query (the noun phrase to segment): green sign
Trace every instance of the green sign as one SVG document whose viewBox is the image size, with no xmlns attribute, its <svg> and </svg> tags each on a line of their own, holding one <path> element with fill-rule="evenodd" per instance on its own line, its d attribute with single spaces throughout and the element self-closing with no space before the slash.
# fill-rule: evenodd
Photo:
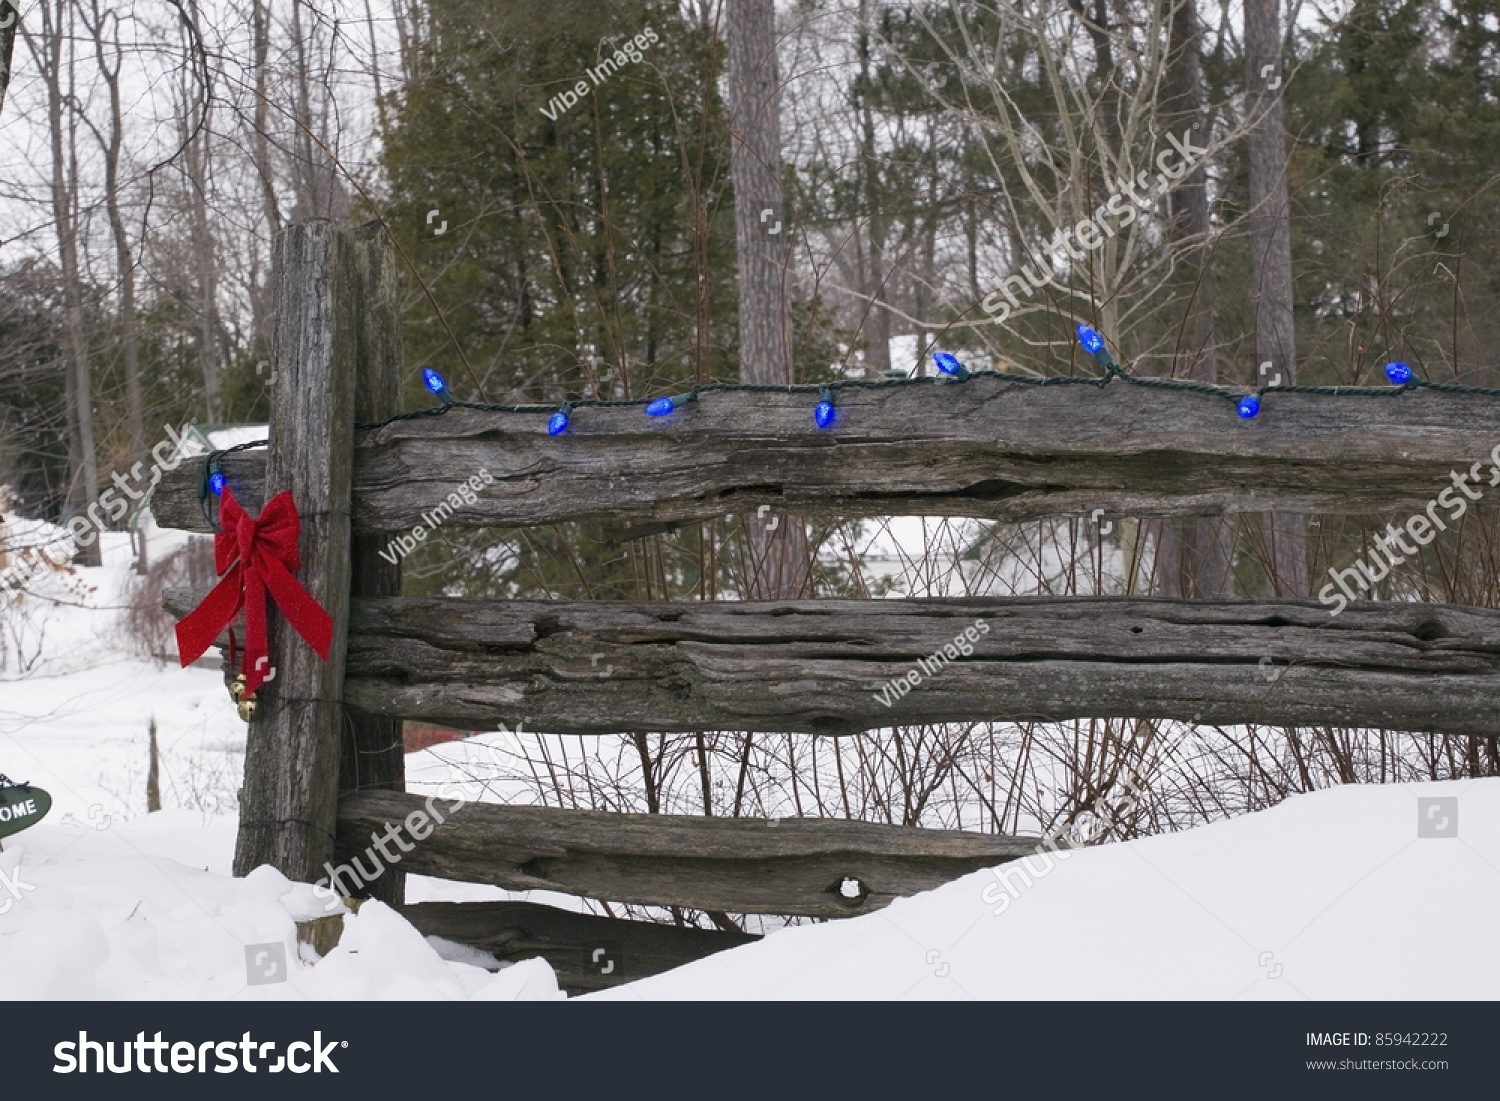
<svg viewBox="0 0 1500 1101">
<path fill-rule="evenodd" d="M 40 788 L 23 785 L 0 787 L 0 839 L 19 832 L 39 822 L 51 810 L 52 801 L 50 795 Z"/>
</svg>

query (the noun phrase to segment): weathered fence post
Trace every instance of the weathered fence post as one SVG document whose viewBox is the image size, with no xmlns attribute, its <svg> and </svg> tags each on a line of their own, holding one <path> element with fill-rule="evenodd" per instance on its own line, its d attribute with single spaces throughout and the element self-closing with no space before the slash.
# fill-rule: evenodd
<svg viewBox="0 0 1500 1101">
<path fill-rule="evenodd" d="M 288 227 L 275 241 L 273 259 L 273 379 L 265 498 L 290 489 L 302 520 L 300 581 L 334 620 L 330 657 L 325 664 L 278 616 L 271 617 L 269 655 L 276 677 L 259 690 L 260 713 L 249 729 L 234 871 L 242 877 L 261 864 L 272 864 L 290 878 L 315 882 L 334 853 L 342 709 L 350 588 L 350 497 L 357 352 L 364 327 L 355 247 L 349 236 L 327 221 L 313 221 Z"/>
<path fill-rule="evenodd" d="M 402 345 L 394 250 L 379 223 L 369 223 L 354 234 L 359 322 L 354 411 L 356 423 L 378 423 L 400 411 Z M 404 790 L 404 753 L 401 718 L 350 712 L 345 725 L 340 758 L 339 795 L 370 789 Z M 351 545 L 351 593 L 353 597 L 401 596 L 401 561 L 392 564 L 380 556 L 391 535 L 383 532 L 354 536 Z M 404 902 L 404 872 L 392 866 L 362 893 L 396 906 Z"/>
</svg>

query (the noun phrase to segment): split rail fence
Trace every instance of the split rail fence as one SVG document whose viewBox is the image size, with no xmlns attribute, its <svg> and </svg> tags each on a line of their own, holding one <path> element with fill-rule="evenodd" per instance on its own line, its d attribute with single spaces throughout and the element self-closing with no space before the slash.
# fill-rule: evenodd
<svg viewBox="0 0 1500 1101">
<path fill-rule="evenodd" d="M 840 391 L 838 425 L 814 431 L 805 394 L 711 392 L 661 421 L 632 408 L 591 407 L 564 436 L 546 434 L 547 416 L 457 409 L 356 431 L 397 414 L 402 366 L 394 255 L 376 226 L 350 232 L 315 221 L 290 227 L 276 241 L 272 403 L 268 449 L 223 455 L 221 470 L 252 516 L 271 492 L 290 489 L 303 519 L 301 581 L 335 620 L 334 650 L 325 664 L 273 617 L 270 657 L 278 676 L 262 688 L 248 738 L 235 873 L 266 863 L 310 883 L 424 803 L 404 790 L 402 719 L 484 728 L 503 722 L 555 734 L 743 729 L 839 736 L 897 724 L 1127 717 L 1290 725 L 1322 724 L 1492 736 L 1500 677 L 1500 612 L 1466 606 L 1356 602 L 1336 618 L 1316 601 L 1084 597 L 666 603 L 402 598 L 399 569 L 377 553 L 481 467 L 496 480 L 444 522 L 448 528 L 515 528 L 581 520 L 628 520 L 631 538 L 766 505 L 802 517 L 949 515 L 1013 521 L 1089 513 L 1141 517 L 1283 511 L 1349 514 L 1421 509 L 1448 472 L 1488 455 L 1500 438 L 1493 400 L 1425 390 L 1393 401 L 1278 393 L 1273 414 L 1243 422 L 1211 394 L 1160 394 L 1132 386 L 1035 387 L 983 375 L 964 382 Z M 748 935 L 583 915 L 525 902 L 403 904 L 403 872 L 625 903 L 817 917 L 849 916 L 1033 851 L 1039 839 L 826 820 L 764 820 L 628 814 L 481 804 L 450 817 L 372 887 L 424 931 L 488 948 L 504 958 L 544 955 L 575 992 L 649 974 L 752 939 Z M 162 479 L 152 506 L 161 525 L 206 533 L 200 470 L 189 464 Z M 886 708 L 874 694 L 979 618 L 991 626 L 967 655 Z M 203 595 L 174 590 L 166 606 L 180 617 Z M 596 965 L 601 945 L 625 962 L 605 976 Z"/>
</svg>

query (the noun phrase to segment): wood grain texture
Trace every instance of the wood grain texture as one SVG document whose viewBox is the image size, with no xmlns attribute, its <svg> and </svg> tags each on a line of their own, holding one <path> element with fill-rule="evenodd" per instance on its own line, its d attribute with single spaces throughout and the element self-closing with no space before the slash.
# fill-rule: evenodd
<svg viewBox="0 0 1500 1101">
<path fill-rule="evenodd" d="M 451 527 L 524 526 L 571 520 L 627 518 L 646 525 L 692 521 L 770 506 L 803 516 L 954 515 L 1017 521 L 1104 511 L 1111 517 L 1224 514 L 1282 509 L 1339 515 L 1418 509 L 1450 483 L 1449 472 L 1487 461 L 1500 439 L 1500 398 L 1421 391 L 1390 396 L 1269 394 L 1255 420 L 1239 420 L 1231 403 L 1208 395 L 1148 390 L 1117 381 L 1105 386 L 1032 386 L 981 376 L 962 384 L 934 381 L 895 389 L 839 391 L 839 423 L 823 433 L 812 427 L 812 394 L 708 393 L 667 419 L 647 418 L 639 408 L 579 408 L 566 435 L 546 436 L 547 414 L 501 414 L 459 409 L 360 433 L 355 458 L 353 522 L 357 532 L 411 528 L 461 480 L 485 467 L 497 480 L 446 522 Z M 204 531 L 196 495 L 199 470 L 192 463 L 163 478 L 152 504 L 162 526 Z M 258 500 L 261 458 L 241 453 L 223 464 L 234 489 Z"/>
<path fill-rule="evenodd" d="M 500 960 L 515 961 L 539 957 L 551 964 L 561 988 L 570 995 L 583 994 L 663 972 L 721 951 L 761 940 L 754 935 L 576 913 L 534 903 L 502 901 L 496 902 L 425 902 L 400 907 L 401 914 L 424 935 L 437 936 L 491 952 Z"/>
<path fill-rule="evenodd" d="M 783 819 L 777 824 L 762 820 L 598 812 L 460 802 L 412 794 L 376 791 L 345 796 L 339 804 L 340 847 L 361 850 L 416 811 L 429 814 L 428 804 L 445 818 L 425 839 L 411 841 L 399 864 L 404 871 L 519 890 L 547 890 L 611 901 L 735 912 L 839 917 L 874 911 L 898 897 L 934 888 L 960 876 L 1035 852 L 1039 839 L 901 827 L 832 819 Z M 846 877 L 859 881 L 858 897 L 845 897 L 839 886 Z"/>
<path fill-rule="evenodd" d="M 349 503 L 356 357 L 362 325 L 355 258 L 349 237 L 324 220 L 290 226 L 276 239 L 273 252 L 274 318 L 272 361 L 279 384 L 272 390 L 269 456 L 265 459 L 268 485 L 275 491 L 290 490 L 301 517 L 301 568 L 298 579 L 334 620 L 333 640 L 326 664 L 277 614 L 270 615 L 270 660 L 277 676 L 259 690 L 259 713 L 249 727 L 234 869 L 239 877 L 266 863 L 293 879 L 312 883 L 332 857 L 337 806 L 344 670 L 350 587 Z"/>
<path fill-rule="evenodd" d="M 353 611 L 347 699 L 352 707 L 478 729 L 501 721 L 553 732 L 728 729 L 848 734 L 879 726 L 954 721 L 1146 717 L 1219 724 L 1336 725 L 1483 735 L 1500 733 L 1493 704 L 1500 687 L 1500 612 L 1430 604 L 1358 604 L 1336 617 L 1314 601 L 1178 601 L 1144 598 L 1063 598 L 654 604 L 414 600 L 358 602 Z M 991 628 L 973 644 L 974 654 L 945 665 L 887 708 L 875 697 L 884 682 L 905 675 L 979 619 Z"/>
<path fill-rule="evenodd" d="M 358 319 L 354 419 L 369 424 L 386 418 L 399 410 L 403 354 L 395 252 L 379 222 L 371 222 L 353 234 L 355 294 L 360 305 Z M 340 793 L 373 788 L 404 790 L 403 722 L 400 718 L 353 712 L 346 714 L 340 756 Z M 370 533 L 351 537 L 351 597 L 389 597 L 401 594 L 401 560 L 392 563 L 380 555 L 392 533 Z M 404 874 L 398 867 L 372 884 L 368 894 L 394 906 L 404 901 Z"/>
<path fill-rule="evenodd" d="M 1188 601 L 1115 596 L 881 601 L 833 600 L 751 603 L 499 602 L 416 599 L 354 602 L 345 697 L 351 707 L 473 729 L 522 721 L 528 729 L 581 734 L 650 730 L 740 729 L 841 735 L 889 725 L 966 721 L 1056 721 L 1080 718 L 1168 718 L 1212 724 L 1334 725 L 1486 736 L 1500 734 L 1493 701 L 1500 688 L 1500 611 L 1439 604 L 1355 603 L 1337 618 L 1315 601 Z M 886 681 L 906 674 L 980 618 L 990 626 L 969 655 L 947 664 L 887 708 L 874 696 Z M 170 589 L 165 604 L 175 615 L 194 605 L 195 594 Z"/>
</svg>

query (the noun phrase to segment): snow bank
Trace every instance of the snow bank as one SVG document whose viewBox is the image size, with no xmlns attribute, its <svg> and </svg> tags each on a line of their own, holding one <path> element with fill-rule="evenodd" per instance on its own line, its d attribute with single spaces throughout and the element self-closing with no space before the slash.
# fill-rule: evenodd
<svg viewBox="0 0 1500 1101">
<path fill-rule="evenodd" d="M 410 924 L 385 905 L 371 901 L 346 916 L 340 944 L 323 959 L 297 941 L 295 921 L 323 912 L 309 885 L 293 883 L 267 866 L 240 880 L 225 871 L 233 843 L 234 821 L 223 817 L 205 828 L 191 811 L 157 813 L 144 820 L 113 823 L 108 829 L 42 824 L 10 839 L 0 858 L 0 973 L 8 999 L 280 1000 L 553 999 L 562 997 L 551 969 L 542 961 L 530 961 L 492 973 L 471 964 L 445 960 Z"/>
<path fill-rule="evenodd" d="M 127 537 L 111 535 L 102 568 L 75 567 L 41 576 L 12 616 L 25 612 L 25 646 L 9 650 L 9 669 L 0 669 L 0 773 L 42 787 L 54 797 L 53 810 L 43 823 L 5 840 L 0 857 L 0 990 L 10 999 L 544 999 L 561 997 L 551 968 L 539 959 L 487 972 L 478 953 L 438 949 L 391 909 L 375 902 L 346 917 L 340 944 L 323 960 L 296 940 L 295 922 L 324 913 L 310 886 L 292 883 L 268 867 L 238 881 L 231 874 L 245 735 L 217 670 L 164 666 L 129 656 L 118 622 L 129 574 L 128 549 L 109 545 Z M 412 876 L 409 898 L 506 897 L 502 891 Z M 163 811 L 145 813 L 150 723 L 156 725 Z M 277 981 L 251 985 L 256 959 Z M 485 752 L 477 745 L 461 751 L 471 757 Z"/>
<path fill-rule="evenodd" d="M 615 999 L 1487 999 L 1500 998 L 1500 958 L 1493 950 L 1492 914 L 1500 907 L 1500 778 L 1446 783 L 1343 787 L 1291 799 L 1272 809 L 1172 835 L 1075 851 L 1059 862 L 1030 857 L 1030 885 L 1017 873 L 1003 887 L 992 872 L 978 873 L 861 918 L 781 930 L 758 943 L 589 997 Z M 1419 815 L 1437 836 L 1419 837 Z"/>
</svg>

